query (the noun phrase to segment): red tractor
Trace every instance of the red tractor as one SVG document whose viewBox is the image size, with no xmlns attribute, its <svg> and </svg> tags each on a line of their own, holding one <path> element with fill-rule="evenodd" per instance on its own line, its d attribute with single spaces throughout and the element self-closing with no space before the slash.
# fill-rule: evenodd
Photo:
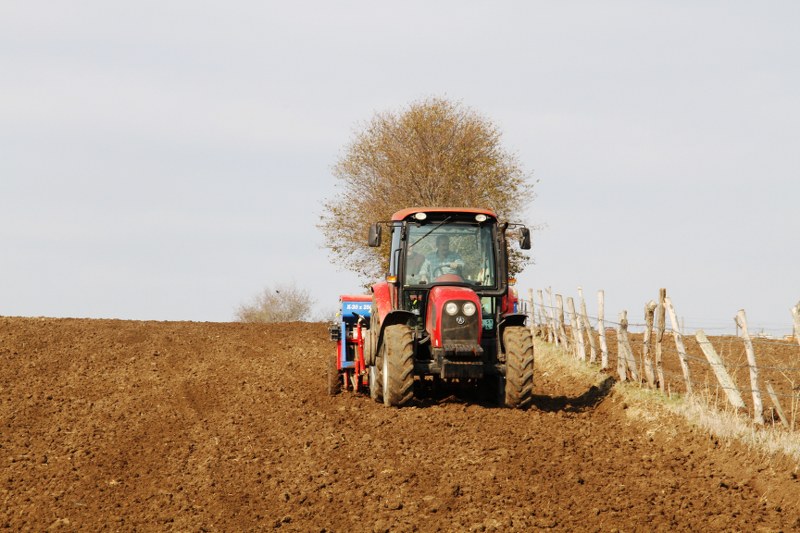
<svg viewBox="0 0 800 533">
<path fill-rule="evenodd" d="M 516 294 L 509 288 L 507 231 L 511 225 L 516 228 L 520 249 L 530 249 L 530 232 L 526 226 L 499 222 L 493 211 L 468 208 L 410 208 L 395 212 L 390 221 L 374 223 L 369 230 L 369 246 L 380 247 L 384 226 L 390 231 L 389 270 L 386 279 L 371 286 L 370 310 L 343 312 L 343 322 L 331 328 L 339 347 L 329 383 L 332 392 L 338 391 L 337 384 L 368 389 L 372 398 L 389 406 L 405 406 L 414 399 L 415 380 L 472 382 L 507 407 L 527 408 L 532 400 L 533 372 L 533 343 L 530 331 L 526 326 L 526 315 L 516 312 Z M 343 309 L 347 304 L 347 297 L 343 297 Z"/>
</svg>

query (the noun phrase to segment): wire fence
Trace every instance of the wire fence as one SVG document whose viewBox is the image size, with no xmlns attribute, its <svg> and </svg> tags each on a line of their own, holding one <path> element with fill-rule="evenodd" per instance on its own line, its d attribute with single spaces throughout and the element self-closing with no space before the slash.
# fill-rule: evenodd
<svg viewBox="0 0 800 533">
<path fill-rule="evenodd" d="M 744 310 L 737 315 L 737 335 L 706 335 L 705 330 L 713 332 L 715 328 L 697 328 L 694 334 L 688 335 L 678 327 L 672 303 L 662 288 L 658 304 L 654 302 L 645 306 L 645 322 L 628 322 L 626 311 L 620 312 L 620 320 L 604 319 L 603 294 L 599 290 L 597 315 L 587 313 L 582 291 L 575 299 L 556 294 L 547 289 L 547 302 L 543 291 L 528 290 L 528 298 L 520 298 L 521 311 L 527 314 L 532 331 L 545 341 L 562 345 L 576 358 L 601 367 L 604 371 L 617 373 L 620 380 L 636 382 L 668 394 L 704 395 L 715 402 L 724 403 L 751 416 L 758 423 L 773 421 L 795 430 L 800 422 L 800 302 L 793 308 L 794 334 L 778 340 L 748 333 Z"/>
</svg>

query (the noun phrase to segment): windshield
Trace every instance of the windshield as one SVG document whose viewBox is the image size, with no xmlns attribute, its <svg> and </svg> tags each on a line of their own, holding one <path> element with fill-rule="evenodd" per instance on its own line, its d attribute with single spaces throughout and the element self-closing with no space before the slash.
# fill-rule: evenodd
<svg viewBox="0 0 800 533">
<path fill-rule="evenodd" d="M 492 225 L 454 223 L 438 225 L 417 225 L 409 222 L 407 240 L 408 247 L 405 259 L 405 276 L 404 285 L 426 285 L 434 281 L 457 281 L 485 287 L 495 287 L 495 270 Z"/>
</svg>

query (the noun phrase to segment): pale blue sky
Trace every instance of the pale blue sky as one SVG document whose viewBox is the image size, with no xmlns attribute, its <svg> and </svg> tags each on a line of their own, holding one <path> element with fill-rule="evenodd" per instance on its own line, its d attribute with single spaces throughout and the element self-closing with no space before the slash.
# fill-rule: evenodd
<svg viewBox="0 0 800 533">
<path fill-rule="evenodd" d="M 330 264 L 315 224 L 335 185 L 330 168 L 357 128 L 377 111 L 394 110 L 425 96 L 447 96 L 491 118 L 504 133 L 504 143 L 538 182 L 538 197 L 521 220 L 547 226 L 534 236 L 535 262 L 519 279 L 520 289 L 548 287 L 569 296 L 583 285 L 593 315 L 596 289 L 606 289 L 607 317 L 624 308 L 639 322 L 644 304 L 665 285 L 688 328 L 732 328 L 735 311 L 746 308 L 752 328 L 781 333 L 791 331 L 789 308 L 800 299 L 797 203 L 800 199 L 800 5 L 795 2 L 334 2 L 6 2 L 0 13 L 0 315 L 100 317 L 135 319 L 227 321 L 241 304 L 269 284 L 294 282 L 314 292 L 318 314 L 335 308 L 338 293 L 359 291 L 358 279 Z"/>
</svg>

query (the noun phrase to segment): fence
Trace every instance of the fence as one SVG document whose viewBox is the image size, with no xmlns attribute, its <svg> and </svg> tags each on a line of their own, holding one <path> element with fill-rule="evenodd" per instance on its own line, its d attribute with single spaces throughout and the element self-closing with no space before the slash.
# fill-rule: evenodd
<svg viewBox="0 0 800 533">
<path fill-rule="evenodd" d="M 667 394 L 705 395 L 717 405 L 726 404 L 736 411 L 749 414 L 757 424 L 779 423 L 795 431 L 800 423 L 800 302 L 791 309 L 795 333 L 780 340 L 750 335 L 745 310 L 740 310 L 736 316 L 738 335 L 707 336 L 701 328 L 692 336 L 682 335 L 675 308 L 664 288 L 659 291 L 658 300 L 644 304 L 643 323 L 629 324 L 627 311 L 620 312 L 617 321 L 605 319 L 604 290 L 598 291 L 597 317 L 588 314 L 582 290 L 578 287 L 578 306 L 573 298 L 555 294 L 549 288 L 544 290 L 529 290 L 527 299 L 522 298 L 523 309 L 530 317 L 529 323 L 533 333 L 548 342 L 563 346 L 576 358 L 590 364 L 597 364 L 602 370 L 616 373 L 621 381 L 631 381 Z M 631 326 L 644 328 L 643 334 L 628 332 Z"/>
</svg>

